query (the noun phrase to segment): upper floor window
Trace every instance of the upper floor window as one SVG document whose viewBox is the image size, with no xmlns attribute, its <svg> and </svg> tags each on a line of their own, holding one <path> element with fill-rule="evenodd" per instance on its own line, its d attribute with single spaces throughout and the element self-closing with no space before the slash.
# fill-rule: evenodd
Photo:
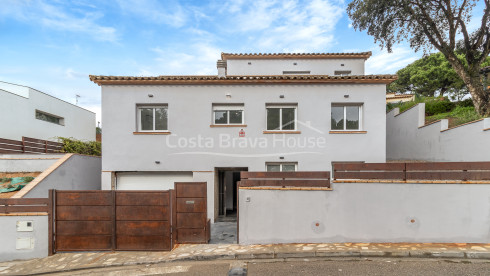
<svg viewBox="0 0 490 276">
<path fill-rule="evenodd" d="M 53 123 L 60 125 L 64 125 L 64 118 L 51 114 L 37 110 L 36 111 L 35 115 L 36 119 L 37 119 Z"/>
<path fill-rule="evenodd" d="M 273 162 L 275 163 L 266 163 L 266 171 L 271 172 L 292 172 L 297 171 L 297 163 L 292 162 L 284 163 L 277 163 Z"/>
<path fill-rule="evenodd" d="M 168 105 L 160 105 L 158 106 L 140 106 L 137 108 L 138 118 L 138 131 L 168 131 Z"/>
<path fill-rule="evenodd" d="M 297 105 L 266 105 L 267 113 L 267 130 L 296 130 L 297 110 Z"/>
<path fill-rule="evenodd" d="M 362 116 L 361 115 L 362 105 L 352 105 L 332 104 L 331 111 L 331 130 L 361 130 L 361 120 Z"/>
<path fill-rule="evenodd" d="M 228 105 L 221 105 L 217 104 L 213 106 L 213 123 L 216 125 L 240 125 L 244 124 L 244 104 Z"/>
</svg>

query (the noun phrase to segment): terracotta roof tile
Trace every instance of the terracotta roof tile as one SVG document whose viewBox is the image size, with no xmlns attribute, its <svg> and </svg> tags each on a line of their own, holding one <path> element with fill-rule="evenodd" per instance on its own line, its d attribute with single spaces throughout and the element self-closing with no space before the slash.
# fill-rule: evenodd
<svg viewBox="0 0 490 276">
<path fill-rule="evenodd" d="M 214 84 L 218 85 L 233 84 L 274 84 L 297 83 L 308 83 L 312 84 L 323 83 L 379 83 L 388 84 L 397 79 L 397 75 L 357 75 L 339 76 L 317 75 L 274 75 L 248 76 L 229 76 L 221 77 L 208 75 L 204 76 L 193 75 L 189 76 L 167 76 L 145 77 L 123 76 L 101 76 L 89 75 L 90 80 L 99 85 L 124 85 L 128 84 L 139 85 L 152 85 L 201 84 Z"/>
<path fill-rule="evenodd" d="M 221 60 L 234 59 L 357 59 L 361 58 L 364 59 L 368 59 L 373 53 L 369 51 L 370 52 L 350 53 L 221 53 Z"/>
</svg>

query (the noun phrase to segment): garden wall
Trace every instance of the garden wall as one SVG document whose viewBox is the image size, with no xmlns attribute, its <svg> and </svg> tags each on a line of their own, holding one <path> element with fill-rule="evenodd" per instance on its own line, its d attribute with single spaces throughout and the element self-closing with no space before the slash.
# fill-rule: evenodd
<svg viewBox="0 0 490 276">
<path fill-rule="evenodd" d="M 406 160 L 429 161 L 448 161 L 452 162 L 461 161 L 490 161 L 490 118 L 483 119 L 448 129 L 448 121 L 444 119 L 425 126 L 425 103 L 421 103 L 402 113 L 396 108 L 389 112 L 386 119 L 387 125 L 386 131 L 387 135 L 386 146 L 387 160 Z"/>
<path fill-rule="evenodd" d="M 459 243 L 490 243 L 490 184 L 452 184 L 408 183 L 403 181 L 392 183 L 370 182 L 344 183 L 335 180 L 331 190 L 309 190 L 268 189 L 261 187 L 254 189 L 241 187 L 239 191 L 239 244 L 299 243 L 379 242 L 383 243 L 402 242 L 420 243 L 424 242 Z"/>
</svg>

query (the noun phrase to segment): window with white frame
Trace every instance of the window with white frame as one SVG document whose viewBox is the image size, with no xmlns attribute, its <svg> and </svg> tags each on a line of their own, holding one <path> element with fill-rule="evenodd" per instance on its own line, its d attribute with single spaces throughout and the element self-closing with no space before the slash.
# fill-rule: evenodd
<svg viewBox="0 0 490 276">
<path fill-rule="evenodd" d="M 270 163 L 266 163 L 266 171 L 269 172 L 288 172 L 297 171 L 297 163 L 293 162 L 281 163 L 272 162 Z"/>
<path fill-rule="evenodd" d="M 157 106 L 137 106 L 138 122 L 138 131 L 149 131 L 147 132 L 168 131 L 168 105 L 159 105 Z"/>
<path fill-rule="evenodd" d="M 331 130 L 361 130 L 362 126 L 362 104 L 332 104 L 331 111 Z"/>
<path fill-rule="evenodd" d="M 267 115 L 267 130 L 296 130 L 297 112 L 297 105 L 266 105 Z"/>
<path fill-rule="evenodd" d="M 244 104 L 238 104 L 234 105 L 230 104 L 224 105 L 219 104 L 215 104 L 213 107 L 213 125 L 240 125 L 244 124 Z"/>
</svg>

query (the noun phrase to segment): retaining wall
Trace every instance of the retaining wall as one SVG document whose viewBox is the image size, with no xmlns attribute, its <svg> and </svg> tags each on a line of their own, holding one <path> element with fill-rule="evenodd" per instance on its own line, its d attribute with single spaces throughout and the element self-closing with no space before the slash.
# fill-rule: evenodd
<svg viewBox="0 0 490 276">
<path fill-rule="evenodd" d="M 444 184 L 410 183 L 342 183 L 334 182 L 331 191 L 282 190 L 247 189 L 239 188 L 239 244 L 298 243 L 373 242 L 391 243 L 400 242 L 490 243 L 490 184 Z"/>
<path fill-rule="evenodd" d="M 490 161 L 490 118 L 484 119 L 463 125 L 454 128 L 448 129 L 448 120 L 444 119 L 425 126 L 425 103 L 421 103 L 403 113 L 399 113 L 399 109 L 395 108 L 387 114 L 387 122 L 386 131 L 387 135 L 386 148 L 387 160 L 409 160 L 432 161 L 448 161 L 452 162 L 461 161 Z"/>
</svg>

